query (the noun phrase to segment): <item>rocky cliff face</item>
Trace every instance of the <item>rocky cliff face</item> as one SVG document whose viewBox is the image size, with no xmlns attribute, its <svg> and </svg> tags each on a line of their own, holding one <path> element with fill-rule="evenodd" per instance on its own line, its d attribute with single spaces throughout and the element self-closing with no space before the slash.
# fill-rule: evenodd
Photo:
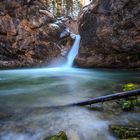
<svg viewBox="0 0 140 140">
<path fill-rule="evenodd" d="M 44 9 L 46 9 L 44 5 L 38 0 L 1 0 L 0 3 L 0 67 L 25 67 L 39 65 L 43 64 L 44 62 L 47 63 L 53 59 L 61 54 L 61 49 L 59 45 L 60 38 L 63 38 L 66 33 L 66 26 L 59 22 L 55 23 L 57 21 L 56 20 L 49 12 Z"/>
<path fill-rule="evenodd" d="M 138 0 L 93 0 L 91 4 L 83 9 L 83 11 L 80 17 L 79 31 L 81 36 L 81 45 L 80 49 L 79 54 L 76 61 L 77 65 L 81 66 L 82 67 L 109 67 L 114 68 L 112 67 L 125 68 L 136 68 L 140 67 L 140 1 Z"/>
</svg>

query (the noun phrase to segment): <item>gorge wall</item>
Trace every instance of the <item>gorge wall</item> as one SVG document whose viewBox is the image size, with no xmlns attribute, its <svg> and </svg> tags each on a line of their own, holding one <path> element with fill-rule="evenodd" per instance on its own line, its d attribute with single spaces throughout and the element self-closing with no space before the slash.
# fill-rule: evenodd
<svg viewBox="0 0 140 140">
<path fill-rule="evenodd" d="M 62 23 L 55 23 L 56 19 L 47 11 L 45 5 L 39 0 L 1 0 L 0 3 L 0 67 L 3 68 L 8 67 L 6 68 L 17 67 L 29 67 L 39 65 L 39 66 L 45 63 L 48 64 L 48 61 L 49 62 L 56 57 L 61 55 L 61 50 L 59 41 L 66 34 L 66 28 L 64 24 Z M 63 34 L 64 31 L 64 35 Z"/>
<path fill-rule="evenodd" d="M 79 53 L 76 60 L 76 64 L 81 67 L 98 67 L 121 68 L 139 68 L 140 66 L 140 1 L 138 0 L 93 0 L 91 4 L 88 6 L 84 7 L 81 16 L 80 14 L 79 25 L 79 32 L 81 36 L 81 45 Z"/>
</svg>

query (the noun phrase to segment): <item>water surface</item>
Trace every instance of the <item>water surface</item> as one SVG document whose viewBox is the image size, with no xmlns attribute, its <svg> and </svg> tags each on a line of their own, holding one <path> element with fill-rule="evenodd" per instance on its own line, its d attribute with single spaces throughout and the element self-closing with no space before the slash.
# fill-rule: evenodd
<svg viewBox="0 0 140 140">
<path fill-rule="evenodd" d="M 140 83 L 140 75 L 139 71 L 113 70 L 107 70 L 93 69 L 89 70 L 85 69 L 65 68 L 47 68 L 42 69 L 32 69 L 10 70 L 0 70 L 0 107 L 1 111 L 6 110 L 9 112 L 12 112 L 13 116 L 9 119 L 4 120 L 0 120 L 0 140 L 39 140 L 43 139 L 43 137 L 51 135 L 63 129 L 67 134 L 70 140 L 92 140 L 90 139 L 99 140 L 111 140 L 116 139 L 108 132 L 108 125 L 113 122 L 121 120 L 121 117 L 127 123 L 134 120 L 138 123 L 140 120 L 139 113 L 127 113 L 122 114 L 119 118 L 115 117 L 110 120 L 103 116 L 102 112 L 98 111 L 90 110 L 86 108 L 82 107 L 56 107 L 58 106 L 76 102 L 84 100 L 103 95 L 110 94 L 116 91 L 120 90 L 122 85 L 128 83 Z"/>
</svg>

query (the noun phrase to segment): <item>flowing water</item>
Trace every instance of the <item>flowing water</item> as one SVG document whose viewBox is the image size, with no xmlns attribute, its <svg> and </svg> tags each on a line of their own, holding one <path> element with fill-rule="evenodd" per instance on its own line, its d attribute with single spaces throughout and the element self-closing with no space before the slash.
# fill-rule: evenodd
<svg viewBox="0 0 140 140">
<path fill-rule="evenodd" d="M 75 41 L 72 47 L 67 56 L 67 61 L 65 65 L 63 66 L 66 67 L 72 67 L 73 62 L 75 58 L 78 53 L 80 41 L 80 35 L 75 35 Z"/>
<path fill-rule="evenodd" d="M 106 117 L 102 111 L 97 111 L 91 110 L 87 108 L 81 107 L 57 107 L 57 106 L 84 100 L 93 98 L 101 95 L 110 94 L 123 84 L 130 82 L 135 83 L 139 83 L 140 79 L 140 73 L 132 71 L 106 70 L 102 70 L 96 69 L 92 70 L 69 68 L 52 68 L 48 69 L 37 69 L 15 70 L 6 70 L 0 71 L 0 113 L 10 113 L 11 117 L 7 116 L 3 119 L 0 118 L 0 140 L 41 140 L 41 138 L 54 134 L 61 130 L 66 132 L 70 140 L 113 140 L 114 138 L 110 134 L 108 130 L 108 125 L 117 121 L 122 121 L 126 123 L 135 121 L 140 122 L 139 113 L 125 113 L 119 116 Z"/>
<path fill-rule="evenodd" d="M 128 83 L 135 83 L 140 84 L 140 75 L 139 71 L 131 71 L 109 70 L 91 69 L 89 70 L 85 69 L 81 69 L 71 68 L 74 59 L 78 51 L 80 39 L 80 36 L 76 35 L 76 40 L 73 46 L 68 55 L 68 59 L 67 64 L 62 67 L 58 68 L 31 69 L 9 70 L 1 70 L 0 73 L 0 140 L 43 140 L 43 138 L 57 133 L 62 130 L 65 131 L 69 139 L 70 140 L 113 140 L 115 139 L 110 133 L 108 129 L 109 124 L 116 123 L 123 123 L 128 124 L 130 123 L 135 124 L 140 123 L 140 113 L 136 112 L 127 113 L 123 113 L 118 116 L 114 114 L 110 114 L 109 112 L 98 111 L 91 108 L 83 107 L 63 107 L 60 105 L 64 105 L 93 98 L 99 96 L 113 93 L 119 89 L 121 89 L 122 85 Z"/>
</svg>

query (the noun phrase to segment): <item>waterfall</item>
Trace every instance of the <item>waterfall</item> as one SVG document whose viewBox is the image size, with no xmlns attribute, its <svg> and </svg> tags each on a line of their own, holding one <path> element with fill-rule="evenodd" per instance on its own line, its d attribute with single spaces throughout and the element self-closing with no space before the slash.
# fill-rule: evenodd
<svg viewBox="0 0 140 140">
<path fill-rule="evenodd" d="M 75 35 L 75 41 L 70 50 L 68 53 L 67 57 L 67 61 L 65 65 L 63 66 L 68 68 L 72 67 L 73 63 L 73 62 L 75 58 L 78 53 L 80 41 L 80 35 Z"/>
<path fill-rule="evenodd" d="M 73 62 L 75 58 L 78 53 L 80 41 L 80 35 L 71 34 L 74 35 L 75 39 L 75 40 L 66 57 L 66 61 L 64 63 L 64 59 L 58 58 L 54 60 L 49 64 L 48 68 L 50 68 L 57 69 L 55 68 L 60 69 L 64 69 L 71 68 L 73 64 Z"/>
</svg>

